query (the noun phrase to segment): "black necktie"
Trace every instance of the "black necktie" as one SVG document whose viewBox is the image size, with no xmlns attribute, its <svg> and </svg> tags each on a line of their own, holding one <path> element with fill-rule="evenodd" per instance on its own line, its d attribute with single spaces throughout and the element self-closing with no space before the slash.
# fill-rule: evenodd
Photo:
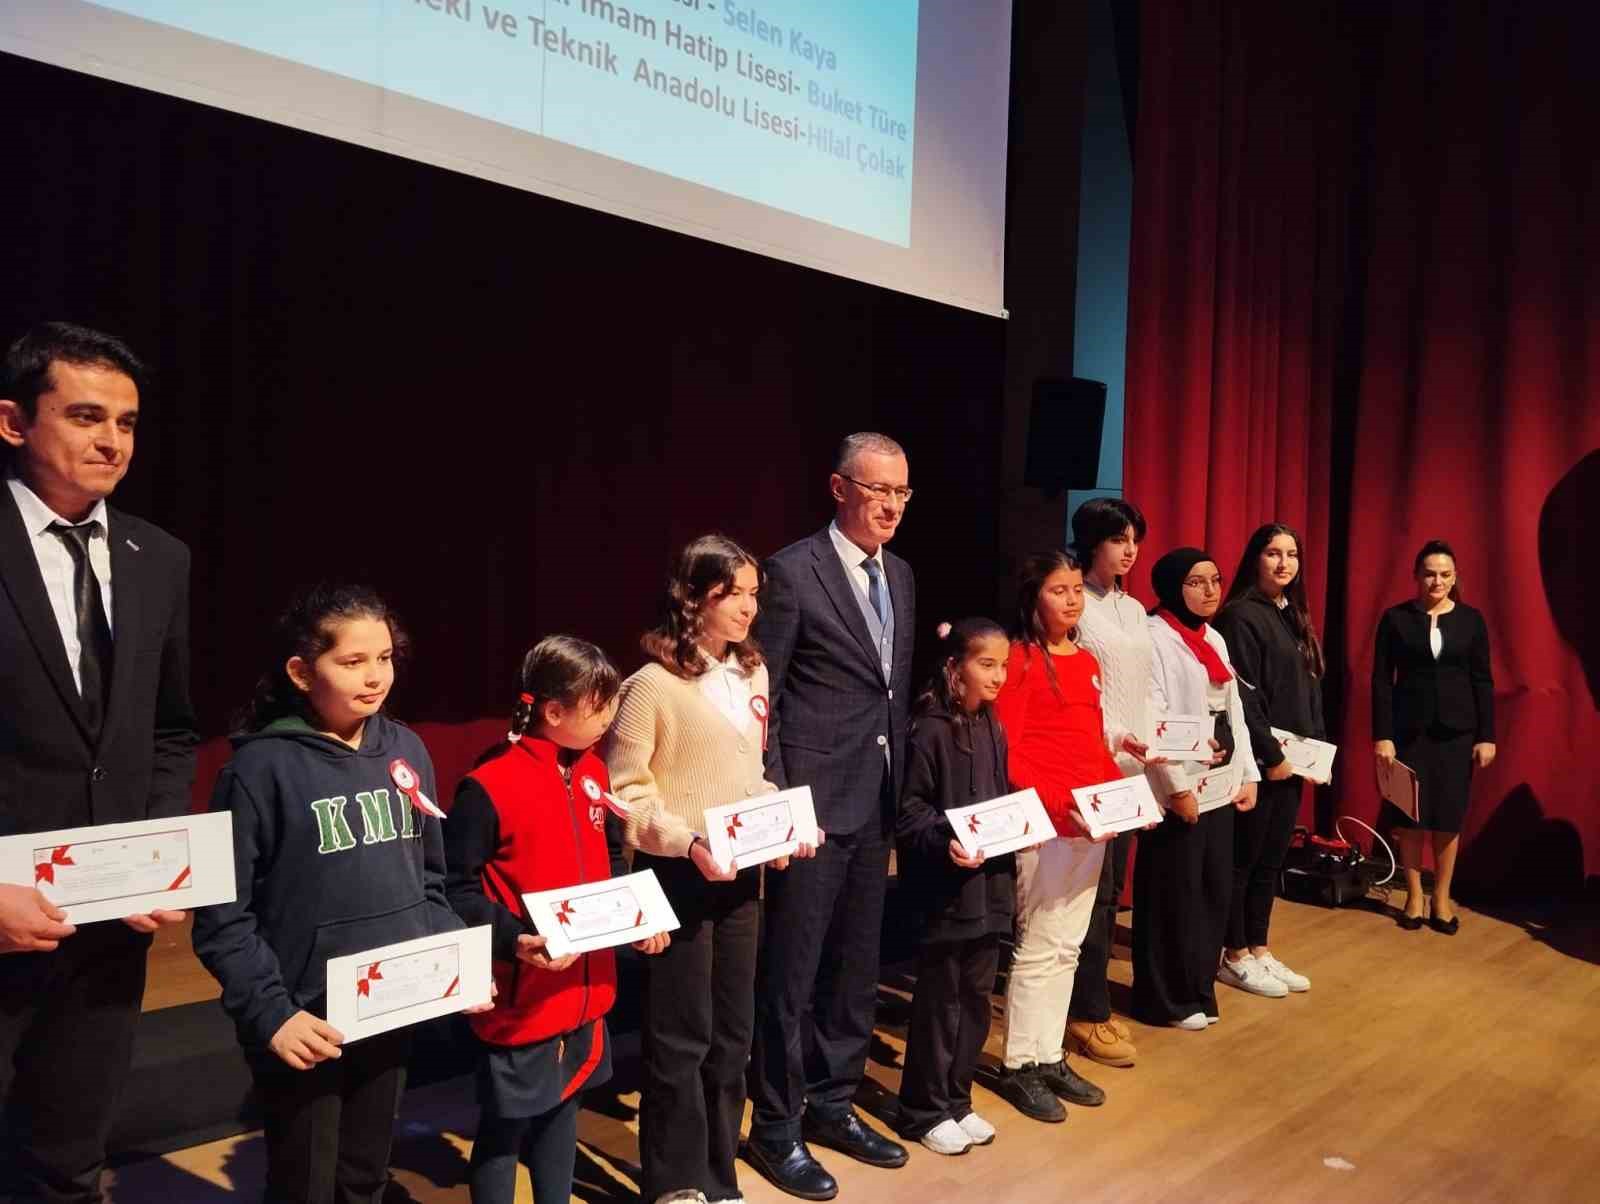
<svg viewBox="0 0 1600 1204">
<path fill-rule="evenodd" d="M 74 561 L 74 595 L 79 652 L 79 673 L 84 713 L 91 733 L 98 735 L 103 718 L 112 666 L 112 636 L 98 580 L 89 557 L 89 537 L 100 528 L 96 521 L 75 526 L 59 523 L 50 524 L 50 531 L 62 539 Z"/>
</svg>

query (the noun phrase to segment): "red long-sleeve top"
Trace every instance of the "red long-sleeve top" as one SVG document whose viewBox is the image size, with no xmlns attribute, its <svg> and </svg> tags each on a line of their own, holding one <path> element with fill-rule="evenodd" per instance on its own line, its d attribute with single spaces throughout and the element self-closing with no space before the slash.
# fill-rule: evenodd
<svg viewBox="0 0 1600 1204">
<path fill-rule="evenodd" d="M 1009 777 L 1015 789 L 1035 788 L 1060 835 L 1079 835 L 1079 830 L 1066 819 L 1074 804 L 1071 790 L 1114 780 L 1123 776 L 1108 750 L 1101 700 L 1100 666 L 1092 654 L 1082 649 L 1071 655 L 1050 654 L 1014 641 L 1007 667 L 1007 679 L 994 704 L 1007 736 Z M 1053 666 L 1059 693 L 1053 688 L 1043 660 L 1047 654 Z"/>
</svg>

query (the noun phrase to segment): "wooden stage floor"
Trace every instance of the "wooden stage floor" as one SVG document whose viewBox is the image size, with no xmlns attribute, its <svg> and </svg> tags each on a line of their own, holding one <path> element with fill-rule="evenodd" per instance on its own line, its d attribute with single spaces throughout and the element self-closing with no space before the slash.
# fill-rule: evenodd
<svg viewBox="0 0 1600 1204">
<path fill-rule="evenodd" d="M 1141 1064 L 1125 1071 L 1077 1063 L 1110 1097 L 1100 1109 L 1071 1108 L 1066 1125 L 1037 1125 L 980 1087 L 977 1106 L 1000 1130 L 996 1143 L 958 1158 L 942 1158 L 915 1146 L 907 1168 L 881 1172 L 819 1150 L 841 1182 L 840 1200 L 874 1204 L 925 1204 L 982 1199 L 983 1204 L 1055 1204 L 1060 1201 L 1575 1201 L 1600 1199 L 1600 984 L 1595 933 L 1552 943 L 1521 925 L 1463 909 L 1459 936 L 1402 932 L 1384 914 L 1330 910 L 1278 901 L 1275 951 L 1313 979 L 1313 991 L 1280 1001 L 1222 990 L 1222 1022 L 1203 1034 L 1134 1026 Z M 396 1137 L 393 1203 L 467 1202 L 464 1178 L 474 1119 L 470 1080 L 459 1079 L 409 1093 Z M 207 1204 L 260 1198 L 261 1137 L 251 1134 L 118 1168 L 109 1195 L 114 1204 Z M 595 1100 L 581 1118 L 577 1197 L 586 1201 L 636 1201 L 636 1093 Z M 878 1093 L 895 1091 L 905 1030 L 883 1023 L 869 1074 Z M 741 1163 L 742 1185 L 751 1204 L 788 1200 Z M 1131 968 L 1120 950 L 1111 975 L 1126 985 Z M 524 1173 L 518 1200 L 532 1200 Z"/>
</svg>

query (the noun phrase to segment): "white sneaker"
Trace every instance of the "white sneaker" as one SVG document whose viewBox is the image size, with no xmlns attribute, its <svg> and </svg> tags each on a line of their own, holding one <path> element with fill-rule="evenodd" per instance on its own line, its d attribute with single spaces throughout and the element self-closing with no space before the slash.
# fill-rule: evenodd
<svg viewBox="0 0 1600 1204">
<path fill-rule="evenodd" d="M 1178 1020 L 1170 1021 L 1172 1027 L 1176 1027 L 1188 1031 L 1204 1031 L 1208 1026 L 1207 1019 L 1203 1012 L 1197 1012 Z"/>
<path fill-rule="evenodd" d="M 981 1146 L 991 1143 L 996 1135 L 996 1131 L 991 1124 L 975 1112 L 970 1112 L 957 1122 L 972 1144 Z"/>
<path fill-rule="evenodd" d="M 1284 998 L 1289 992 L 1288 986 L 1263 968 L 1252 955 L 1247 955 L 1237 961 L 1222 960 L 1216 975 L 1218 982 L 1268 998 Z"/>
<path fill-rule="evenodd" d="M 952 1156 L 965 1154 L 971 1149 L 973 1142 L 959 1123 L 947 1118 L 921 1137 L 921 1142 L 925 1147 L 938 1154 Z"/>
<path fill-rule="evenodd" d="M 1207 1026 L 1212 1026 L 1218 1024 L 1220 1020 L 1220 1017 L 1216 1015 L 1211 1015 L 1207 1014 L 1205 1019 Z"/>
<path fill-rule="evenodd" d="M 1256 958 L 1256 963 L 1269 974 L 1287 987 L 1290 992 L 1304 992 L 1310 989 L 1311 983 L 1309 978 L 1290 969 L 1269 953 L 1263 957 Z"/>
<path fill-rule="evenodd" d="M 707 1204 L 705 1195 L 694 1189 L 679 1189 L 656 1197 L 655 1204 Z"/>
</svg>

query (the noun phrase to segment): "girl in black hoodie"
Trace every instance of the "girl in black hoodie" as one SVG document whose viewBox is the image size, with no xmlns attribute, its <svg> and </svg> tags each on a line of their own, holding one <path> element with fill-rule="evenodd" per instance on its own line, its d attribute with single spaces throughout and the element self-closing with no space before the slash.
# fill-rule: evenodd
<svg viewBox="0 0 1600 1204">
<path fill-rule="evenodd" d="M 961 1154 L 993 1140 L 995 1130 L 972 1109 L 971 1088 L 977 1058 L 990 1031 L 990 997 L 998 967 L 1000 937 L 1011 934 L 1015 899 L 1014 857 L 968 858 L 944 813 L 950 808 L 972 805 L 1009 793 L 1005 736 L 991 705 L 1005 679 L 1009 642 L 1003 628 L 989 619 L 971 618 L 940 627 L 941 643 L 934 675 L 917 701 L 908 744 L 906 773 L 896 824 L 897 861 L 901 885 L 925 920 L 900 1096 L 900 1132 L 941 1154 Z"/>
<path fill-rule="evenodd" d="M 437 796 L 432 764 L 419 737 L 380 713 L 406 642 L 385 602 L 364 587 L 323 586 L 301 593 L 279 620 L 274 666 L 262 679 L 213 793 L 211 809 L 232 811 L 238 895 L 234 903 L 196 911 L 195 952 L 222 986 L 222 1004 L 236 1025 L 262 1103 L 268 1166 L 267 1200 L 289 1204 L 377 1202 L 385 1191 L 393 1123 L 410 1048 L 404 1028 L 342 1048 L 343 1036 L 325 1021 L 327 960 L 374 947 L 463 927 L 445 901 L 441 825 L 421 805 Z"/>
</svg>

